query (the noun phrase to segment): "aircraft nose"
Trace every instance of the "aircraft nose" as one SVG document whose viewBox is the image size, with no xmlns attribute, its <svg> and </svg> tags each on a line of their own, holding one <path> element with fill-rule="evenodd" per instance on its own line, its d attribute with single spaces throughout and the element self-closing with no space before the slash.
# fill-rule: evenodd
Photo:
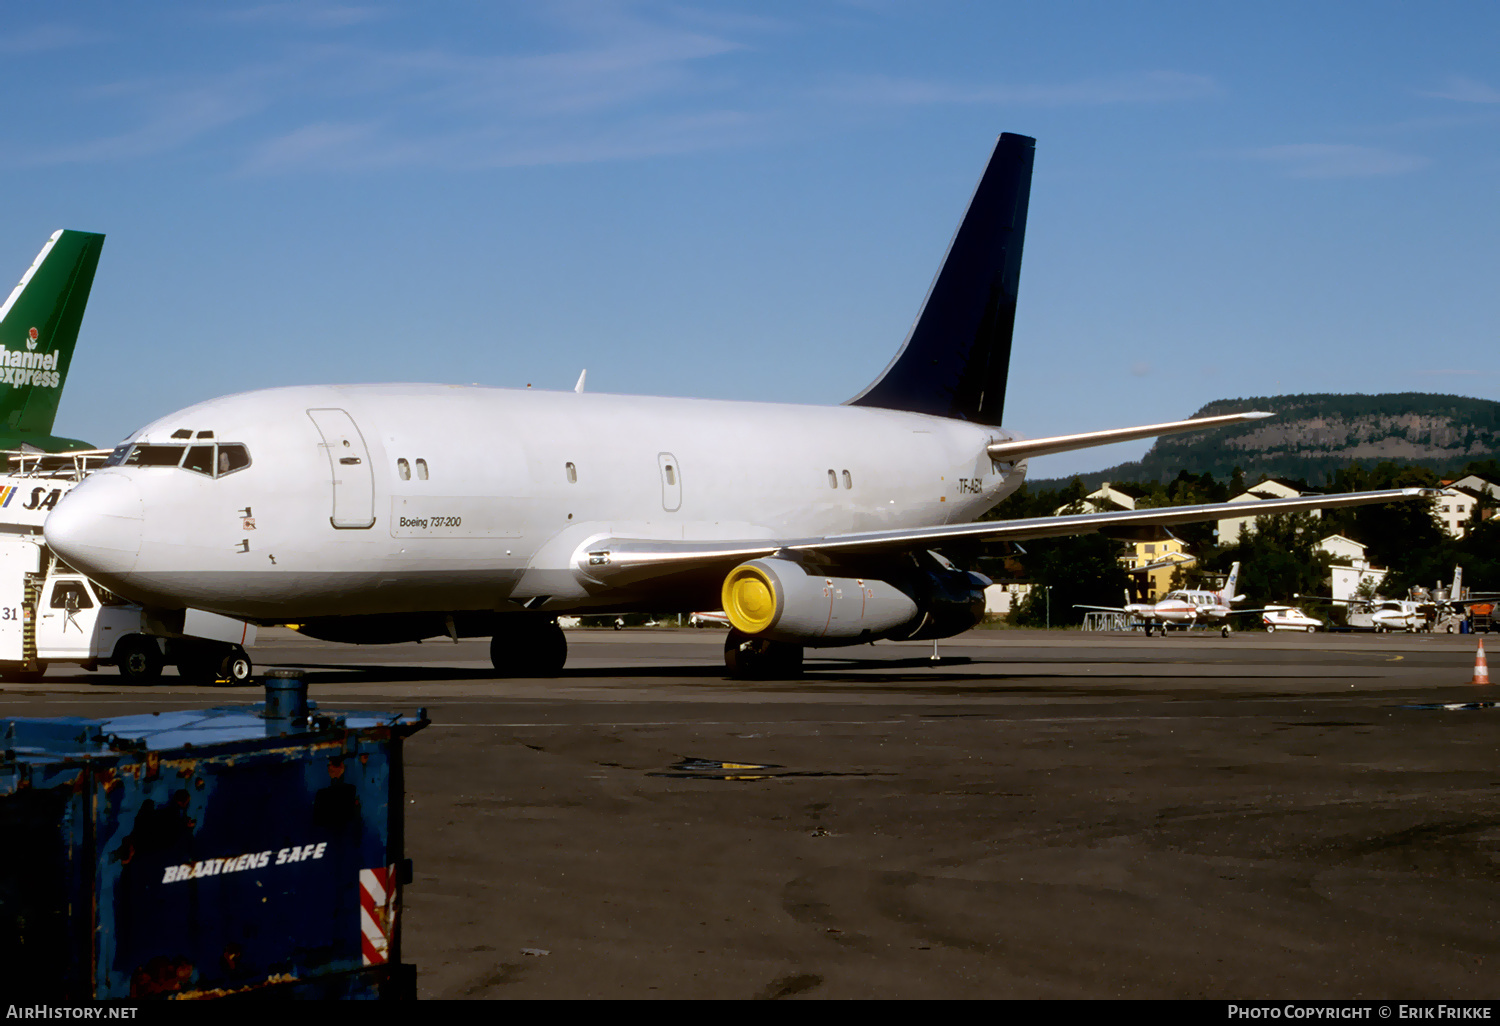
<svg viewBox="0 0 1500 1026">
<path fill-rule="evenodd" d="M 143 526 L 143 503 L 135 483 L 123 475 L 104 473 L 91 476 L 66 495 L 48 516 L 44 525 L 44 535 L 49 547 L 72 567 L 83 573 L 107 578 L 128 573 L 134 569 L 140 550 Z"/>
</svg>

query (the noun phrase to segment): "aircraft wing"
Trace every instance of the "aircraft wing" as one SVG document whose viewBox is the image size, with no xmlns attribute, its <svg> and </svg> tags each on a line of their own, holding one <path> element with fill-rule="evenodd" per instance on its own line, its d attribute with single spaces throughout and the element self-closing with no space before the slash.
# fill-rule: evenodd
<svg viewBox="0 0 1500 1026">
<path fill-rule="evenodd" d="M 1432 497 L 1439 493 L 1433 489 L 1408 488 L 1267 500 L 1251 503 L 1235 502 L 994 521 L 850 533 L 808 538 L 708 542 L 665 539 L 596 537 L 581 547 L 574 557 L 578 568 L 596 581 L 620 584 L 648 580 L 682 571 L 700 570 L 722 565 L 725 572 L 740 562 L 784 552 L 804 552 L 838 555 L 932 549 L 954 541 L 1016 541 L 1083 534 L 1123 525 L 1168 525 L 1243 516 L 1253 511 L 1254 516 Z"/>
</svg>

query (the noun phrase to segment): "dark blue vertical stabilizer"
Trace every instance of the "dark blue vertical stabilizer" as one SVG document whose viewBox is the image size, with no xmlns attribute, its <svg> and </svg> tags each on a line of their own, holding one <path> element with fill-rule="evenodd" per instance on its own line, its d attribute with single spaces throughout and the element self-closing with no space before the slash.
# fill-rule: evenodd
<svg viewBox="0 0 1500 1026">
<path fill-rule="evenodd" d="M 1033 138 L 1007 133 L 1000 137 L 922 309 L 906 341 L 882 375 L 847 404 L 916 412 L 999 425 L 1003 410 L 1035 146 Z"/>
</svg>

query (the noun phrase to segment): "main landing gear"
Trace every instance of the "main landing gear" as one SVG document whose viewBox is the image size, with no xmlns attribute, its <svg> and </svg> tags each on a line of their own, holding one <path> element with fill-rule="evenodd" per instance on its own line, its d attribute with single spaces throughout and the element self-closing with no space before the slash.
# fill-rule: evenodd
<svg viewBox="0 0 1500 1026">
<path fill-rule="evenodd" d="M 254 666 L 242 646 L 189 639 L 173 639 L 169 644 L 169 653 L 181 677 L 194 683 L 242 685 L 249 682 Z M 162 657 L 158 654 L 152 659 L 155 641 L 142 638 L 148 645 L 140 647 L 118 663 L 122 674 L 139 683 L 152 682 L 143 679 L 137 680 L 130 667 L 134 666 L 140 672 L 150 675 L 151 667 L 155 663 L 155 676 L 159 676 Z"/>
<path fill-rule="evenodd" d="M 498 617 L 490 648 L 492 664 L 498 675 L 505 677 L 556 677 L 561 673 L 567 658 L 567 641 L 563 631 L 554 618 L 522 614 L 503 614 Z"/>
<path fill-rule="evenodd" d="M 797 678 L 801 676 L 804 650 L 802 646 L 790 643 L 772 641 L 747 635 L 737 629 L 731 628 L 725 642 L 725 661 L 729 677 L 739 679 Z"/>
</svg>

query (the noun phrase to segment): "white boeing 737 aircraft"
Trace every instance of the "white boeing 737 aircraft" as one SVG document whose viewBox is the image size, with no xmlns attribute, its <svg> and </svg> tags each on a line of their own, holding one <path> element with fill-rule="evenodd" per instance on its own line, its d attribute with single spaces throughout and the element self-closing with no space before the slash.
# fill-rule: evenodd
<svg viewBox="0 0 1500 1026">
<path fill-rule="evenodd" d="M 266 624 L 293 623 L 310 636 L 362 644 L 489 635 L 494 666 L 502 675 L 556 675 L 567 657 L 558 614 L 724 609 L 732 625 L 725 660 L 737 676 L 796 672 L 805 647 L 940 638 L 967 631 L 983 617 L 985 578 L 957 568 L 939 553 L 946 546 L 1215 519 L 1244 509 L 1226 504 L 973 523 L 1021 484 L 1031 457 L 1267 415 L 1250 413 L 1026 441 L 1001 426 L 1035 140 L 1002 135 L 907 342 L 875 383 L 844 405 L 827 407 L 421 384 L 294 386 L 219 398 L 161 418 L 124 441 L 104 467 L 73 490 L 46 521 L 46 540 L 68 563 L 139 603 L 168 635 L 195 609 Z M 1410 490 L 1262 501 L 1262 514 L 1417 497 Z M 161 670 L 160 651 L 120 662 L 127 674 L 149 679 Z"/>
</svg>

